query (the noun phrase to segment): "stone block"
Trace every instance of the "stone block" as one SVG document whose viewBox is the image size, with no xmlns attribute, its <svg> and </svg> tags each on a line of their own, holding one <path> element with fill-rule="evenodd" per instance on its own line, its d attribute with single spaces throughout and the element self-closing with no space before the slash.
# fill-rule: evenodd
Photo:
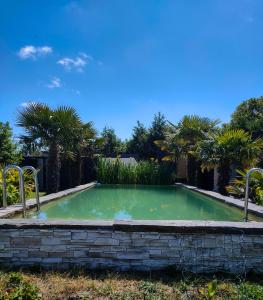
<svg viewBox="0 0 263 300">
<path fill-rule="evenodd" d="M 8 258 L 13 257 L 13 253 L 11 252 L 6 252 L 0 251 L 0 258 Z"/>
<path fill-rule="evenodd" d="M 66 246 L 67 245 L 42 245 L 44 246 L 40 246 L 39 250 L 42 251 L 50 252 L 51 251 L 62 251 L 68 249 Z"/>
<path fill-rule="evenodd" d="M 78 232 L 72 232 L 72 235 L 71 236 L 72 240 L 86 240 L 88 236 L 87 232 L 85 231 L 80 231 Z"/>
<path fill-rule="evenodd" d="M 51 264 L 56 263 L 60 263 L 62 262 L 62 258 L 60 257 L 46 257 L 48 258 L 43 258 L 42 261 L 44 263 L 53 263 Z"/>
<path fill-rule="evenodd" d="M 106 245 L 111 246 L 118 246 L 119 244 L 119 240 L 111 238 L 99 238 L 94 241 L 94 245 L 103 245 L 101 246 L 105 245 L 108 246 Z"/>
<path fill-rule="evenodd" d="M 10 245 L 15 246 L 20 246 L 30 248 L 32 246 L 37 246 L 41 244 L 41 239 L 38 237 L 12 237 L 10 241 Z"/>
<path fill-rule="evenodd" d="M 135 260 L 142 259 L 148 259 L 150 254 L 145 251 L 126 251 L 124 252 L 117 252 L 117 256 L 115 256 L 119 259 Z"/>
<path fill-rule="evenodd" d="M 160 238 L 160 234 L 158 233 L 152 232 L 154 233 L 142 233 L 142 239 L 158 239 Z"/>
<path fill-rule="evenodd" d="M 88 257 L 89 255 L 89 251 L 87 250 L 76 250 L 78 251 L 74 251 L 74 257 Z"/>
<path fill-rule="evenodd" d="M 111 238 L 112 236 L 112 232 L 110 231 L 99 231 L 97 232 L 88 232 L 88 238 L 90 239 L 105 238 Z"/>
<path fill-rule="evenodd" d="M 60 238 L 50 237 L 52 238 L 45 237 L 43 238 L 42 239 L 42 246 L 53 245 L 61 245 L 61 240 Z"/>
<path fill-rule="evenodd" d="M 112 234 L 112 238 L 122 241 L 123 240 L 131 240 L 131 236 L 130 233 L 120 232 L 113 232 Z"/>
<path fill-rule="evenodd" d="M 61 251 L 57 252 L 53 251 L 55 252 L 51 251 L 53 252 L 48 252 L 48 257 L 63 257 L 61 258 L 66 257 L 73 257 L 73 251 Z"/>
<path fill-rule="evenodd" d="M 48 256 L 48 252 L 46 251 L 41 251 L 36 250 L 32 251 L 29 251 L 28 253 L 28 257 L 36 257 L 43 258 Z"/>
</svg>

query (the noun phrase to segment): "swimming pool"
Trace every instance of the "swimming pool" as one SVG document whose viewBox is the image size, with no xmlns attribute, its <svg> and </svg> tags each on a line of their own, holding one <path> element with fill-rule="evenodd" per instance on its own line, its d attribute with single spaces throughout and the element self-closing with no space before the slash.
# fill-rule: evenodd
<svg viewBox="0 0 263 300">
<path fill-rule="evenodd" d="M 49 203 L 42 206 L 40 212 L 31 212 L 27 218 L 34 219 L 47 220 L 51 219 L 98 220 L 198 220 L 221 221 L 242 221 L 243 217 L 243 211 L 235 207 L 233 207 L 209 197 L 193 191 L 177 186 L 147 186 L 103 185 L 97 185 L 94 187 Z M 249 220 L 262 221 L 262 219 L 253 215 L 249 215 Z"/>
</svg>

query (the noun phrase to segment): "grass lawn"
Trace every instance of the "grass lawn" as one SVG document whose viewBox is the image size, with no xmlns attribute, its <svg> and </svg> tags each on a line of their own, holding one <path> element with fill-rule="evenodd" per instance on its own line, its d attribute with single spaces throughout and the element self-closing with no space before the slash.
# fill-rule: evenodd
<svg viewBox="0 0 263 300">
<path fill-rule="evenodd" d="M 245 279 L 237 276 L 235 277 L 219 275 L 206 277 L 188 274 L 181 274 L 170 272 L 136 273 L 98 272 L 80 272 L 64 273 L 51 271 L 47 272 L 39 271 L 41 272 L 6 272 L 2 271 L 0 274 L 0 300 L 20 299 L 24 300 L 37 299 L 98 299 L 102 300 L 107 299 L 132 299 L 136 300 L 145 299 L 160 299 L 167 300 L 171 299 L 182 300 L 190 299 L 197 300 L 203 299 L 207 300 L 220 299 L 256 300 L 263 299 L 263 278 L 256 276 L 251 276 Z"/>
</svg>

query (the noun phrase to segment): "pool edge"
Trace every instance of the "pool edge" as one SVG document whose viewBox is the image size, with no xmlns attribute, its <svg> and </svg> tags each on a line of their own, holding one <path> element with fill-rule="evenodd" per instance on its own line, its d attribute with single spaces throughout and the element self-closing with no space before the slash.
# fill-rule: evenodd
<svg viewBox="0 0 263 300">
<path fill-rule="evenodd" d="M 237 222 L 215 221 L 171 221 L 139 220 L 127 221 L 123 220 L 113 221 L 106 221 L 102 220 L 96 221 L 81 221 L 73 220 L 69 221 L 63 220 L 49 220 L 45 221 L 41 220 L 23 219 L 0 219 L 0 229 L 48 229 L 52 228 L 59 229 L 80 229 L 103 230 L 109 230 L 131 232 L 152 232 L 175 233 L 191 233 L 202 234 L 207 233 L 238 234 L 263 234 L 263 223 L 259 222 Z"/>
<path fill-rule="evenodd" d="M 57 193 L 54 193 L 40 197 L 40 205 L 49 203 L 50 202 L 54 201 L 69 195 L 89 189 L 93 187 L 98 183 L 94 181 L 86 184 L 82 185 L 69 189 L 61 191 Z M 0 220 L 2 219 L 11 218 L 18 214 L 22 213 L 23 208 L 21 204 L 17 204 L 19 205 L 12 205 L 5 208 L 1 207 L 0 210 Z M 30 210 L 38 206 L 35 199 L 30 199 L 26 201 L 27 210 Z"/>
<path fill-rule="evenodd" d="M 184 184 L 180 183 L 175 183 L 174 186 L 182 187 L 189 190 L 209 197 L 231 206 L 236 207 L 242 210 L 244 210 L 244 201 L 240 200 L 241 199 L 234 198 L 227 196 L 222 195 L 219 193 L 198 188 L 197 187 Z M 263 218 L 263 207 L 260 206 L 250 202 L 248 204 L 248 212 L 255 215 Z"/>
</svg>

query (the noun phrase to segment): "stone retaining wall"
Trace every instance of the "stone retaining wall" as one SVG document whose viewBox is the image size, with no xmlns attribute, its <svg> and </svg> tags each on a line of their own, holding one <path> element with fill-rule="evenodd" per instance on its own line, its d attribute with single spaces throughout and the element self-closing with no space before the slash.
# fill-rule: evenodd
<svg viewBox="0 0 263 300">
<path fill-rule="evenodd" d="M 184 270 L 196 272 L 208 272 L 225 271 L 235 273 L 241 273 L 252 271 L 263 273 L 263 227 L 261 223 L 205 222 L 148 222 L 144 221 L 122 222 L 45 222 L 29 220 L 0 220 L 0 265 L 7 267 L 29 267 L 37 265 L 45 268 L 66 269 L 75 267 L 90 268 L 112 268 L 120 270 L 147 270 L 162 269 L 170 266 L 178 270 Z"/>
</svg>

